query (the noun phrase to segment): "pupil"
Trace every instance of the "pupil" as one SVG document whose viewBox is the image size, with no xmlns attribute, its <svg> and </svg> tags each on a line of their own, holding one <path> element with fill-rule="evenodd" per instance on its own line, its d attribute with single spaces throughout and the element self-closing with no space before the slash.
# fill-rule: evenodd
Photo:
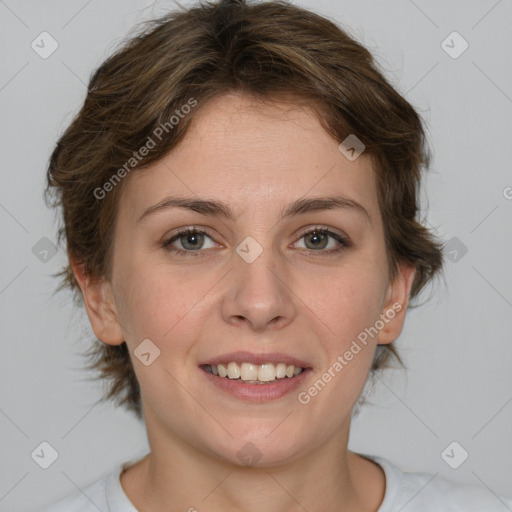
<svg viewBox="0 0 512 512">
<path fill-rule="evenodd" d="M 313 244 L 316 247 L 324 241 L 325 241 L 325 237 L 326 238 L 324 233 L 314 232 L 309 235 L 310 236 L 310 240 Z"/>
<path fill-rule="evenodd" d="M 200 246 L 200 241 L 199 243 L 198 239 L 200 240 L 202 235 L 198 233 L 192 233 L 185 235 L 185 243 L 183 244 L 186 248 L 188 243 L 188 245 L 193 246 L 191 247 L 187 247 L 189 248 L 195 248 L 194 246 L 198 245 L 199 244 Z"/>
</svg>

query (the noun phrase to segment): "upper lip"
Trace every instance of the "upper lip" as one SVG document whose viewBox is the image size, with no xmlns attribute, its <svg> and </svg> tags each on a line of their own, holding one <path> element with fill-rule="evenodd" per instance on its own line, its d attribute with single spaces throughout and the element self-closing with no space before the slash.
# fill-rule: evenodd
<svg viewBox="0 0 512 512">
<path fill-rule="evenodd" d="M 292 365 L 306 369 L 307 368 L 311 368 L 310 363 L 282 353 L 253 353 L 246 351 L 237 351 L 223 354 L 209 359 L 199 364 L 201 365 L 215 365 L 233 362 L 240 364 L 245 362 L 257 365 L 261 365 L 267 363 L 274 363 L 272 364 L 284 363 L 288 365 Z"/>
</svg>

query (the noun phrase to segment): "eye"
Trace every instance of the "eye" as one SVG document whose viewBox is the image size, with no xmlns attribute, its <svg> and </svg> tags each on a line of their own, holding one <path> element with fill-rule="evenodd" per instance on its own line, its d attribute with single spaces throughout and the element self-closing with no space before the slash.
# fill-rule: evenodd
<svg viewBox="0 0 512 512">
<path fill-rule="evenodd" d="M 211 244 L 210 247 L 204 247 L 205 238 L 207 238 L 213 242 L 213 239 L 203 230 L 195 228 L 187 228 L 181 230 L 175 235 L 163 242 L 163 247 L 167 249 L 168 251 L 183 255 L 188 254 L 195 256 L 204 256 L 204 249 L 215 247 L 215 243 Z M 174 242 L 178 242 L 182 248 L 176 247 Z"/>
<path fill-rule="evenodd" d="M 326 228 L 315 227 L 314 228 L 302 233 L 299 240 L 304 240 L 305 244 L 305 249 L 312 252 L 317 252 L 331 254 L 340 252 L 351 245 L 348 239 L 344 236 L 338 233 L 332 231 Z"/>
<path fill-rule="evenodd" d="M 179 232 L 163 242 L 163 247 L 167 250 L 178 255 L 205 256 L 208 249 L 215 247 L 215 243 L 205 230 L 193 227 L 189 227 L 181 230 Z M 350 241 L 344 236 L 329 229 L 320 227 L 316 227 L 303 232 L 300 236 L 299 241 L 304 239 L 305 245 L 304 249 L 312 253 L 329 254 L 338 253 L 351 246 Z M 210 240 L 210 246 L 205 247 L 206 238 Z"/>
</svg>

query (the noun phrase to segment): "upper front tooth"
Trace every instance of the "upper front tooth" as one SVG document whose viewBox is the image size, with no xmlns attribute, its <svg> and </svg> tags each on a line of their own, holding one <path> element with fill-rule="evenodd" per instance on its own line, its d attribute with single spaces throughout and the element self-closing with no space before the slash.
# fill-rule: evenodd
<svg viewBox="0 0 512 512">
<path fill-rule="evenodd" d="M 276 376 L 276 372 L 275 367 L 272 363 L 270 363 L 261 365 L 258 371 L 258 380 L 261 381 L 265 381 L 263 382 L 275 380 Z"/>
<path fill-rule="evenodd" d="M 258 365 L 256 365 L 249 363 L 242 363 L 241 366 L 241 379 L 244 380 L 257 380 L 258 378 Z"/>
</svg>

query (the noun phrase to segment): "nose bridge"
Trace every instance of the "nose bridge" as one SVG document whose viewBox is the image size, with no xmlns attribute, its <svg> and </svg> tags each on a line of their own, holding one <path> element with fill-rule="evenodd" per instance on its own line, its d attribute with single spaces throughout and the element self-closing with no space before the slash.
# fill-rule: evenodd
<svg viewBox="0 0 512 512">
<path fill-rule="evenodd" d="M 230 289 L 226 300 L 224 313 L 227 320 L 231 321 L 235 316 L 239 319 L 243 316 L 254 328 L 263 329 L 268 323 L 279 320 L 283 322 L 289 321 L 293 317 L 294 308 L 292 295 L 286 285 L 286 278 L 283 274 L 284 266 L 269 241 L 271 237 L 267 235 L 265 243 L 261 243 L 252 237 L 247 237 L 237 247 L 234 256 L 234 266 L 230 282 Z M 264 235 L 259 239 L 263 241 Z"/>
<path fill-rule="evenodd" d="M 280 286 L 281 280 L 278 275 L 278 269 L 283 267 L 276 262 L 277 255 L 274 252 L 270 242 L 270 237 L 266 238 L 265 245 L 263 245 L 263 236 L 260 236 L 261 244 L 254 237 L 248 237 L 242 241 L 236 249 L 235 266 L 235 271 L 237 275 L 238 289 L 238 295 L 241 292 L 249 293 L 254 297 L 260 297 L 261 301 L 270 300 L 272 295 L 281 293 Z"/>
</svg>

